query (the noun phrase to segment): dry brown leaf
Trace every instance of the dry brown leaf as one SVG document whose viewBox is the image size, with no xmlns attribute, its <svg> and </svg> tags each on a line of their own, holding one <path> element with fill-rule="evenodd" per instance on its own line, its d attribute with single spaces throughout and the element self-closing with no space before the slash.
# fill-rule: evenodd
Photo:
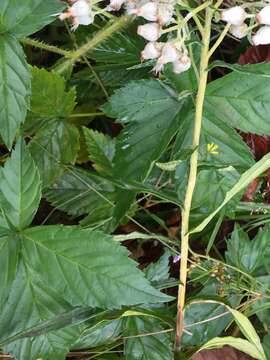
<svg viewBox="0 0 270 360">
<path fill-rule="evenodd" d="M 202 351 L 194 356 L 193 356 L 192 360 L 252 360 L 252 358 L 247 355 L 240 352 L 228 346 L 227 346 L 220 349 L 210 350 L 206 350 Z"/>
</svg>

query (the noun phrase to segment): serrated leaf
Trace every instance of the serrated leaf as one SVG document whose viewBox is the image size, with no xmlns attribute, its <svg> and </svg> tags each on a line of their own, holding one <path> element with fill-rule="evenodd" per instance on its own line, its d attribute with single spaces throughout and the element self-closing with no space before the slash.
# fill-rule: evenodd
<svg viewBox="0 0 270 360">
<path fill-rule="evenodd" d="M 41 197 L 41 185 L 39 173 L 33 160 L 23 140 L 21 138 L 17 143 L 15 148 L 10 158 L 0 172 L 0 205 L 9 226 L 13 227 L 18 230 L 23 229 L 30 225 L 38 208 Z"/>
<path fill-rule="evenodd" d="M 127 360 L 172 360 L 173 358 L 172 350 L 173 346 L 171 333 L 169 331 L 168 333 L 164 332 L 164 324 L 158 319 L 151 317 L 146 317 L 132 316 L 127 319 L 126 324 L 126 331 L 127 335 L 132 337 L 130 339 L 126 339 L 125 344 L 125 352 Z"/>
<path fill-rule="evenodd" d="M 248 170 L 244 173 L 241 176 L 237 183 L 227 192 L 224 200 L 218 208 L 214 211 L 205 219 L 194 229 L 190 233 L 201 232 L 207 225 L 223 207 L 239 193 L 246 188 L 249 184 L 253 180 L 261 175 L 265 171 L 270 167 L 270 154 L 267 154 L 259 161 L 255 164 Z"/>
<path fill-rule="evenodd" d="M 150 266 L 149 264 L 145 270 L 145 274 L 147 279 L 152 282 L 157 282 L 161 281 L 166 280 L 169 278 L 170 274 L 169 258 L 172 256 L 172 252 L 170 250 L 166 249 L 164 253 L 159 259 L 157 262 L 151 263 Z"/>
<path fill-rule="evenodd" d="M 207 88 L 205 102 L 205 106 L 206 112 L 215 114 L 215 117 L 228 124 L 245 132 L 249 132 L 263 135 L 270 134 L 268 114 L 270 110 L 270 87 L 269 83 L 270 67 L 270 63 L 262 64 L 250 65 L 243 67 L 253 73 L 251 77 L 249 73 L 242 73 L 235 71 L 217 80 L 210 83 Z M 269 75 L 263 77 L 262 74 Z M 258 75 L 255 74 L 257 70 Z"/>
<path fill-rule="evenodd" d="M 13 281 L 17 272 L 17 266 L 18 262 L 19 250 L 20 249 L 18 240 L 16 236 L 7 233 L 0 235 L 0 265 L 1 263 L 0 281 L 1 285 L 0 290 L 0 314 L 3 310 L 3 306 L 5 303 L 9 294 L 10 288 Z"/>
<path fill-rule="evenodd" d="M 90 160 L 94 163 L 95 168 L 99 173 L 111 176 L 113 172 L 112 166 L 112 162 L 115 154 L 115 140 L 107 136 L 102 133 L 97 132 L 87 128 L 83 129 Z"/>
<path fill-rule="evenodd" d="M 79 148 L 79 132 L 76 127 L 63 120 L 53 119 L 44 124 L 32 139 L 29 144 L 29 148 L 32 156 L 39 170 L 42 180 L 44 186 L 49 185 L 56 177 L 60 175 L 63 170 L 63 165 L 74 164 Z"/>
<path fill-rule="evenodd" d="M 124 31 L 115 33 L 107 39 L 101 43 L 96 46 L 88 55 L 91 58 L 97 61 L 97 62 L 121 64 L 125 63 L 129 65 L 140 62 L 140 52 L 144 46 L 144 41 L 140 37 L 136 36 L 135 37 L 137 25 L 135 24 L 130 26 L 129 28 Z"/>
<path fill-rule="evenodd" d="M 45 189 L 45 197 L 55 207 L 64 211 L 73 216 L 77 216 L 88 215 L 82 222 L 92 226 L 102 225 L 105 223 L 105 229 L 110 232 L 110 221 L 115 203 L 115 197 L 114 188 L 109 181 L 98 177 L 92 172 L 74 167 L 73 168 L 69 167 L 53 184 Z"/>
<path fill-rule="evenodd" d="M 23 2 L 20 0 L 1 0 L 0 7 L 0 33 L 7 32 L 14 34 L 18 38 L 32 34 L 45 26 L 53 21 L 55 15 L 63 10 L 65 6 L 64 4 L 57 0 L 24 0 Z"/>
<path fill-rule="evenodd" d="M 22 249 L 23 256 L 31 268 L 41 276 L 45 284 L 49 284 L 51 288 L 58 292 L 65 293 L 65 298 L 74 305 L 84 305 L 103 308 L 119 308 L 123 305 L 131 305 L 141 303 L 155 303 L 168 301 L 172 298 L 163 294 L 151 287 L 140 271 L 136 267 L 136 263 L 127 257 L 128 253 L 126 249 L 113 241 L 112 237 L 103 233 L 74 227 L 52 226 L 43 226 L 25 230 L 23 234 Z"/>
<path fill-rule="evenodd" d="M 17 40 L 13 36 L 1 34 L 0 39 L 0 134 L 7 147 L 11 147 L 18 129 L 25 119 L 28 103 L 28 96 L 30 95 L 31 87 L 31 80 L 28 66 L 25 60 L 25 56 L 21 47 Z M 17 12 L 13 9 L 14 15 Z M 3 5 L 1 1 L 0 8 Z"/>
<path fill-rule="evenodd" d="M 199 149 L 199 163 L 219 167 L 232 166 L 241 172 L 247 169 L 254 164 L 254 160 L 249 148 L 244 142 L 236 131 L 222 121 L 212 112 L 205 110 L 202 125 L 202 131 Z M 194 111 L 190 103 L 181 112 L 182 123 L 181 123 L 174 147 L 173 156 L 174 159 L 178 159 L 182 153 L 192 142 Z M 208 144 L 216 145 L 216 150 L 213 154 L 209 149 Z"/>
<path fill-rule="evenodd" d="M 232 233 L 230 238 L 227 242 L 227 246 L 226 259 L 228 263 L 236 267 L 249 274 L 253 274 L 257 271 L 264 265 L 264 261 L 266 256 L 266 251 L 269 246 L 269 234 L 270 230 L 269 226 L 264 227 L 264 229 L 261 229 L 254 239 L 250 240 L 247 233 L 238 226 L 237 225 Z"/>
<path fill-rule="evenodd" d="M 26 337 L 18 338 L 18 334 L 39 324 L 71 309 L 71 306 L 64 300 L 59 297 L 59 292 L 52 290 L 49 286 L 45 286 L 42 280 L 32 273 L 28 266 L 21 262 L 17 276 L 13 284 L 7 301 L 0 316 L 0 324 L 1 342 L 6 342 L 5 338 L 9 338 L 13 336 L 17 339 L 4 346 L 4 350 L 12 355 L 17 360 L 35 360 L 39 358 L 46 360 L 56 359 L 57 360 L 64 360 L 69 348 L 78 335 L 78 329 L 70 327 L 45 333 L 36 337 Z"/>
<path fill-rule="evenodd" d="M 118 119 L 125 126 L 117 140 L 116 147 L 116 154 L 114 158 L 114 172 L 115 176 L 125 179 L 140 180 L 144 180 L 154 164 L 164 151 L 177 130 L 179 125 L 178 113 L 181 108 L 182 103 L 177 100 L 172 90 L 166 87 L 156 80 L 144 80 L 132 82 L 123 88 L 117 90 L 108 103 L 103 108 L 107 115 Z"/>
<path fill-rule="evenodd" d="M 122 319 L 116 319 L 114 320 L 103 320 L 91 327 L 85 329 L 82 334 L 78 340 L 73 346 L 74 349 L 87 349 L 99 346 L 105 345 L 107 346 L 114 341 L 119 337 L 122 331 L 123 323 Z"/>
<path fill-rule="evenodd" d="M 234 186 L 239 179 L 240 175 L 233 167 L 229 167 L 217 169 L 213 168 L 206 170 L 201 170 L 198 174 L 196 185 L 192 202 L 191 212 L 191 226 L 194 226 L 202 221 L 206 216 L 210 214 L 221 204 L 225 197 L 227 192 Z M 230 201 L 226 207 L 227 212 L 234 210 L 237 204 L 240 200 L 242 195 L 240 192 L 239 196 Z M 208 185 L 211 184 L 211 187 Z"/>
<path fill-rule="evenodd" d="M 50 72 L 44 69 L 40 69 L 35 66 L 32 70 L 32 86 L 31 107 L 31 111 L 37 114 L 41 115 L 45 117 L 62 118 L 69 116 L 73 110 L 76 104 L 76 92 L 74 88 L 66 92 L 66 82 L 64 78 L 60 75 L 53 72 Z"/>
</svg>

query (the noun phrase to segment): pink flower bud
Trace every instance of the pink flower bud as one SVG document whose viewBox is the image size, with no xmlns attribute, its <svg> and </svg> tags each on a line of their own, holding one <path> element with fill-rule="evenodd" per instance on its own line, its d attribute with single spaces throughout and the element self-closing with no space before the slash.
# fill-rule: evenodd
<svg viewBox="0 0 270 360">
<path fill-rule="evenodd" d="M 160 28 L 159 24 L 155 23 L 149 23 L 147 24 L 138 26 L 137 33 L 139 35 L 149 41 L 154 42 L 159 38 L 161 34 L 160 32 Z"/>
<path fill-rule="evenodd" d="M 241 39 L 248 35 L 248 25 L 244 23 L 243 24 L 238 26 L 239 25 L 232 25 L 230 29 L 230 33 L 235 37 L 239 39 Z"/>
<path fill-rule="evenodd" d="M 161 51 L 163 44 L 161 43 L 153 42 L 149 42 L 141 53 L 141 59 L 144 60 L 156 59 L 157 58 L 161 55 Z"/>
<path fill-rule="evenodd" d="M 110 3 L 106 8 L 107 11 L 116 11 L 120 10 L 120 9 L 125 1 L 126 0 L 110 0 Z"/>
<path fill-rule="evenodd" d="M 149 21 L 157 21 L 157 15 L 158 7 L 157 3 L 151 1 L 141 6 L 140 8 L 134 9 L 130 11 L 130 14 L 134 14 L 142 17 Z"/>
<path fill-rule="evenodd" d="M 257 32 L 252 38 L 252 41 L 255 46 L 261 45 L 265 45 L 270 44 L 270 26 L 266 26 L 268 25 L 261 27 Z"/>
<path fill-rule="evenodd" d="M 191 63 L 190 59 L 187 55 L 183 55 L 181 58 L 173 62 L 173 72 L 177 74 L 179 74 L 186 71 L 191 67 Z"/>
<path fill-rule="evenodd" d="M 221 11 L 221 19 L 229 24 L 234 25 L 239 25 L 243 24 L 243 23 L 247 17 L 247 14 L 244 9 L 240 6 L 235 6 L 229 9 Z"/>
<path fill-rule="evenodd" d="M 270 25 L 270 5 L 269 5 L 265 7 L 256 15 L 256 21 L 257 19 L 258 23 L 266 25 Z"/>
</svg>

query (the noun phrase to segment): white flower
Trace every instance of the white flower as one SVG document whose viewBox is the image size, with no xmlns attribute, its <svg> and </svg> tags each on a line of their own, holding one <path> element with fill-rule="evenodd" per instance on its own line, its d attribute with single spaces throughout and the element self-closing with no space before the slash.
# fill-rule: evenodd
<svg viewBox="0 0 270 360">
<path fill-rule="evenodd" d="M 244 9 L 240 6 L 236 6 L 229 9 L 223 10 L 221 13 L 221 19 L 229 24 L 234 25 L 239 25 L 243 24 L 243 23 L 247 17 L 247 14 Z"/>
<path fill-rule="evenodd" d="M 256 17 L 257 21 L 261 24 L 268 25 L 270 25 L 270 5 L 269 5 L 265 7 L 256 15 Z"/>
<path fill-rule="evenodd" d="M 134 14 L 142 17 L 149 21 L 157 21 L 158 4 L 154 2 L 150 1 L 138 8 L 132 9 L 130 12 L 130 14 Z"/>
<path fill-rule="evenodd" d="M 244 23 L 241 25 L 232 25 L 230 28 L 230 33 L 235 37 L 239 39 L 241 39 L 248 35 L 248 25 Z"/>
<path fill-rule="evenodd" d="M 147 24 L 146 24 L 138 26 L 137 33 L 139 35 L 143 37 L 147 40 L 153 42 L 154 42 L 159 38 L 161 34 L 160 32 L 160 28 L 159 24 L 155 23 L 149 23 Z"/>
<path fill-rule="evenodd" d="M 260 45 L 265 45 L 270 44 L 270 26 L 266 26 L 268 25 L 261 27 L 257 32 L 252 38 L 252 41 L 255 46 Z"/>
<path fill-rule="evenodd" d="M 188 70 L 191 66 L 191 61 L 188 55 L 183 55 L 181 58 L 173 62 L 173 72 L 177 74 L 179 74 Z"/>
<path fill-rule="evenodd" d="M 68 10 L 67 11 L 60 14 L 59 17 L 60 21 L 71 17 L 72 19 L 73 25 L 71 29 L 76 30 L 79 25 L 88 25 L 94 22 L 94 15 L 92 11 L 92 9 L 88 0 L 79 0 L 75 2 L 74 2 L 72 6 L 68 8 Z"/>
<path fill-rule="evenodd" d="M 141 59 L 144 60 L 156 59 L 157 58 L 161 55 L 161 50 L 163 46 L 163 43 L 151 42 L 149 42 L 141 53 Z"/>
<path fill-rule="evenodd" d="M 161 56 L 159 60 L 161 62 L 164 64 L 175 61 L 177 60 L 179 56 L 179 52 L 176 47 L 172 42 L 167 42 L 164 46 L 162 50 Z"/>
<path fill-rule="evenodd" d="M 161 25 L 165 25 L 171 22 L 173 18 L 174 8 L 174 6 L 170 4 L 159 4 L 158 9 L 158 21 Z"/>
<path fill-rule="evenodd" d="M 120 10 L 120 9 L 124 3 L 126 1 L 124 0 L 110 0 L 110 3 L 106 8 L 107 11 L 116 11 Z"/>
</svg>

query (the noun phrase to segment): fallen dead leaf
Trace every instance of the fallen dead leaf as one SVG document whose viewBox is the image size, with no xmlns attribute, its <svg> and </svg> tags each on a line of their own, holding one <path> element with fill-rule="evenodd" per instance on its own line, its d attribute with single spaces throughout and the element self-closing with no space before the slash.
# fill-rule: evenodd
<svg viewBox="0 0 270 360">
<path fill-rule="evenodd" d="M 253 358 L 249 357 L 249 356 L 238 351 L 230 347 L 226 346 L 221 349 L 209 350 L 204 350 L 192 357 L 192 360 L 253 360 Z"/>
</svg>

